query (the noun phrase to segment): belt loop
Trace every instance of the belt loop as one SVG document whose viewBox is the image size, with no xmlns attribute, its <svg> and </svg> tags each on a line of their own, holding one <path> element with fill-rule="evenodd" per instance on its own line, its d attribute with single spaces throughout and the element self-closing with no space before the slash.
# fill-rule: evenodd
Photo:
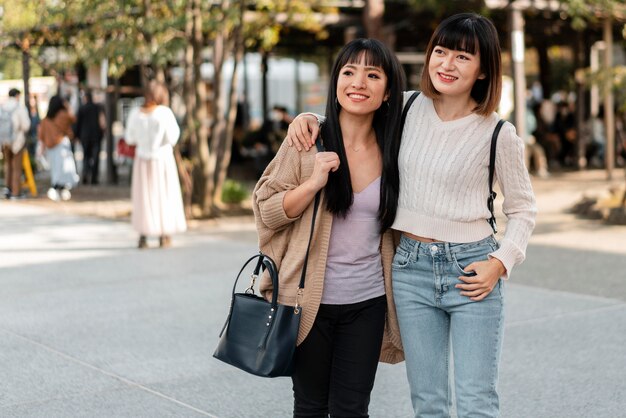
<svg viewBox="0 0 626 418">
<path fill-rule="evenodd" d="M 417 260 L 419 258 L 418 253 L 419 255 L 419 250 L 422 244 L 420 241 L 415 240 L 414 242 L 415 244 L 411 256 L 413 260 Z"/>
<path fill-rule="evenodd" d="M 448 262 L 452 261 L 452 257 L 450 249 L 450 243 L 448 242 L 444 242 L 444 247 L 446 255 L 446 258 Z"/>
</svg>

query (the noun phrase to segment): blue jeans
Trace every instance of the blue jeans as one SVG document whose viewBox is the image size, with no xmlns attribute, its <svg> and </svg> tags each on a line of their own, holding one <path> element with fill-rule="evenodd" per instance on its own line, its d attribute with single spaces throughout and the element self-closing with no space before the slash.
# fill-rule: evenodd
<svg viewBox="0 0 626 418">
<path fill-rule="evenodd" d="M 393 292 L 405 354 L 407 371 L 415 417 L 441 418 L 450 416 L 451 395 L 449 379 L 450 347 L 454 357 L 454 378 L 457 412 L 458 418 L 477 417 L 497 417 L 499 413 L 499 400 L 496 388 L 503 331 L 503 284 L 501 278 L 490 294 L 484 299 L 476 302 L 461 294 L 455 285 L 462 282 L 457 278 L 462 275 L 473 275 L 464 272 L 464 268 L 473 262 L 488 259 L 488 254 L 498 248 L 498 242 L 491 236 L 480 241 L 469 243 L 425 243 L 413 240 L 403 235 L 393 261 Z"/>
</svg>

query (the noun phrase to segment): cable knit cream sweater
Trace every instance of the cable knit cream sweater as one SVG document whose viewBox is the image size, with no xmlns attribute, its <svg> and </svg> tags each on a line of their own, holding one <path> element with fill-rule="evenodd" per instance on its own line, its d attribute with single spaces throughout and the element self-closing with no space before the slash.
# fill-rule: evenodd
<svg viewBox="0 0 626 418">
<path fill-rule="evenodd" d="M 460 243 L 480 240 L 492 234 L 491 228 L 486 220 L 491 216 L 487 208 L 489 151 L 492 134 L 499 118 L 495 113 L 487 117 L 474 114 L 452 121 L 443 121 L 438 117 L 431 99 L 421 93 L 408 112 L 399 155 L 400 183 L 400 192 L 397 216 L 393 225 L 394 229 L 443 241 Z M 527 244 L 535 224 L 536 208 L 535 200 L 527 169 L 524 164 L 524 142 L 517 136 L 513 124 L 505 123 L 499 134 L 496 154 L 495 177 L 504 198 L 503 212 L 508 217 L 505 234 L 500 240 L 500 248 L 490 255 L 503 263 L 509 276 L 513 266 L 524 261 Z M 412 92 L 405 92 L 406 101 Z"/>
</svg>

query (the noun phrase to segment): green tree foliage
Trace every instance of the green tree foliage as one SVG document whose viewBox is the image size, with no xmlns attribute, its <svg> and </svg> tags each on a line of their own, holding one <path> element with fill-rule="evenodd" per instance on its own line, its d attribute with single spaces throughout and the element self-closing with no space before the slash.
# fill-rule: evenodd
<svg viewBox="0 0 626 418">
<path fill-rule="evenodd" d="M 418 12 L 426 12 L 431 13 L 438 19 L 457 13 L 464 12 L 474 12 L 484 14 L 488 14 L 488 9 L 486 8 L 483 0 L 408 0 L 409 4 Z"/>
<path fill-rule="evenodd" d="M 625 21 L 626 17 L 626 5 L 623 0 L 562 0 L 567 14 L 572 20 L 572 27 L 577 30 L 582 30 L 591 25 L 600 25 L 604 19 L 608 19 Z M 597 84 L 602 85 L 608 83 L 612 86 L 613 90 L 616 94 L 616 98 L 621 108 L 626 110 L 626 97 L 623 92 L 626 87 L 626 66 L 615 66 L 610 69 L 600 69 L 594 73 L 587 71 L 585 80 L 587 84 Z M 626 23 L 622 31 L 623 38 L 621 43 L 626 47 Z M 617 44 L 620 40 L 615 40 Z"/>
<path fill-rule="evenodd" d="M 572 27 L 577 30 L 582 30 L 591 23 L 596 24 L 602 19 L 609 17 L 625 16 L 626 11 L 626 7 L 623 0 L 560 0 L 563 4 L 566 14 L 572 19 Z"/>
<path fill-rule="evenodd" d="M 0 0 L 3 11 L 0 33 L 0 41 L 5 45 L 15 45 L 30 52 L 41 63 L 51 63 L 44 59 L 46 48 L 51 47 L 64 53 L 63 60 L 53 63 L 53 67 L 73 65 L 77 60 L 89 66 L 108 60 L 109 76 L 119 77 L 128 69 L 137 65 L 144 69 L 142 75 L 159 76 L 163 79 L 167 68 L 176 65 L 185 67 L 184 101 L 187 107 L 185 129 L 190 144 L 193 181 L 196 197 L 204 215 L 213 214 L 229 162 L 236 105 L 237 74 L 222 74 L 223 63 L 234 58 L 236 70 L 245 48 L 269 51 L 278 43 L 281 35 L 292 28 L 316 32 L 320 36 L 325 36 L 319 17 L 320 12 L 330 13 L 334 10 L 322 7 L 323 0 L 304 1 L 300 0 L 212 0 Z M 214 68 L 214 77 L 210 90 L 201 78 L 200 67 L 206 59 L 206 51 L 210 51 L 210 59 Z M 229 91 L 222 91 L 222 76 L 232 78 Z"/>
</svg>

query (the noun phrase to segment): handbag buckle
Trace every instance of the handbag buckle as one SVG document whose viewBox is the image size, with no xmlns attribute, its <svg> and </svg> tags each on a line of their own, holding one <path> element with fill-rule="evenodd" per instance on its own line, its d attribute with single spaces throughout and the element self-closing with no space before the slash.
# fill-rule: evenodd
<svg viewBox="0 0 626 418">
<path fill-rule="evenodd" d="M 251 274 L 251 278 L 250 285 L 249 287 L 245 289 L 245 294 L 249 294 L 253 295 L 255 294 L 254 287 L 256 280 L 258 277 L 259 276 L 255 274 Z"/>
<path fill-rule="evenodd" d="M 294 309 L 294 314 L 299 314 L 300 312 L 300 302 L 303 294 L 303 290 L 302 288 L 298 288 L 296 296 L 296 303 Z"/>
</svg>

